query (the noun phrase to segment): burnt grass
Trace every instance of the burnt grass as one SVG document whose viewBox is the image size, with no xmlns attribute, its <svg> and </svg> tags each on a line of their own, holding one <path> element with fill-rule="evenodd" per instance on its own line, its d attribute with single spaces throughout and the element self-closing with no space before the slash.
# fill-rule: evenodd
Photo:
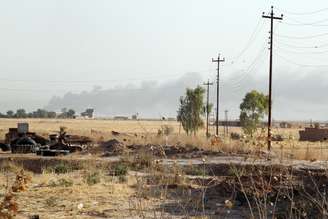
<svg viewBox="0 0 328 219">
<path fill-rule="evenodd" d="M 116 144 L 112 154 L 122 154 L 128 149 L 130 160 L 123 159 L 113 160 L 104 158 L 92 159 L 81 159 L 57 157 L 53 158 L 47 158 L 32 156 L 13 157 L 9 156 L 0 158 L 0 168 L 10 168 L 9 164 L 14 164 L 36 173 L 42 173 L 45 169 L 60 173 L 82 169 L 92 166 L 98 169 L 102 169 L 113 175 L 127 174 L 128 169 L 145 173 L 142 195 L 147 196 L 165 196 L 165 200 L 159 205 L 157 209 L 178 216 L 197 216 L 206 215 L 213 218 L 328 218 L 328 200 L 327 196 L 328 178 L 328 173 L 326 169 L 295 168 L 291 165 L 265 162 L 256 164 L 242 163 L 233 164 L 229 162 L 213 163 L 209 162 L 189 164 L 156 163 L 158 158 L 199 158 L 205 155 L 212 156 L 221 156 L 222 152 L 211 152 L 192 147 L 145 145 L 135 145 L 125 146 L 116 141 L 111 141 Z M 114 147 L 106 145 L 107 149 Z"/>
<path fill-rule="evenodd" d="M 224 175 L 222 171 L 212 173 L 213 178 L 207 178 L 200 176 L 197 179 L 193 178 L 193 184 L 197 184 L 201 187 L 195 186 L 189 186 L 178 184 L 168 186 L 164 185 L 161 186 L 168 188 L 168 197 L 176 202 L 165 203 L 160 207 L 171 213 L 179 215 L 184 215 L 187 211 L 189 216 L 204 215 L 211 215 L 215 218 L 227 217 L 230 218 L 250 218 L 251 215 L 256 218 L 327 218 L 327 212 L 328 206 L 327 193 L 328 174 L 324 171 L 294 170 L 292 168 L 266 167 L 257 166 L 247 167 L 234 166 L 225 171 L 229 175 Z M 228 201 L 231 205 L 224 204 Z"/>
</svg>

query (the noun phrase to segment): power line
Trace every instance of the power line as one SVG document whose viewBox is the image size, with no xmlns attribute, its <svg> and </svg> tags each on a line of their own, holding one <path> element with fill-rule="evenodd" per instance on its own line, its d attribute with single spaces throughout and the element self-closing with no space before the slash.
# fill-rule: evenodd
<svg viewBox="0 0 328 219">
<path fill-rule="evenodd" d="M 301 54 L 321 54 L 328 53 L 328 50 L 318 51 L 295 51 L 283 48 L 284 47 L 278 46 L 277 47 L 277 48 L 288 53 Z"/>
<path fill-rule="evenodd" d="M 277 10 L 282 12 L 286 14 L 295 15 L 311 15 L 326 11 L 328 11 L 328 8 L 324 8 L 313 11 L 307 12 L 292 12 L 284 9 L 278 8 L 276 7 Z"/>
<path fill-rule="evenodd" d="M 239 75 L 237 80 L 229 83 L 233 85 L 236 84 L 241 84 L 239 83 L 245 79 L 245 78 L 253 69 L 262 59 L 260 58 L 264 53 L 266 49 L 264 46 L 259 52 L 258 54 L 251 63 L 245 71 L 240 75 Z"/>
<path fill-rule="evenodd" d="M 229 83 L 229 85 L 239 85 L 241 81 L 243 81 L 253 68 L 255 66 L 261 61 L 260 57 L 264 54 L 266 47 L 267 46 L 263 46 L 259 51 L 257 55 L 256 55 L 254 59 L 251 63 L 247 68 L 247 69 L 242 71 L 242 73 L 233 77 L 231 80 L 231 77 L 227 83 Z"/>
<path fill-rule="evenodd" d="M 305 26 L 320 27 L 327 27 L 328 25 L 328 24 L 320 24 L 322 25 L 318 24 L 313 24 L 299 23 L 295 23 L 283 22 L 283 24 L 290 26 Z M 327 20 L 328 22 L 328 19 Z"/>
<path fill-rule="evenodd" d="M 277 52 L 277 56 L 289 63 L 302 67 L 328 67 L 328 65 L 324 65 L 308 64 L 301 64 L 287 58 L 283 56 L 278 53 Z"/>
<path fill-rule="evenodd" d="M 262 66 L 263 66 L 264 62 L 263 63 L 264 59 L 264 55 L 263 58 L 262 57 L 261 62 L 259 62 L 257 66 L 255 66 L 251 69 L 250 69 L 249 73 L 254 72 Z M 234 92 L 241 90 L 242 86 L 242 80 L 240 83 L 236 84 L 235 85 L 231 87 L 233 91 L 236 91 Z"/>
<path fill-rule="evenodd" d="M 313 26 L 317 27 L 328 26 L 328 24 L 320 24 L 326 22 L 328 21 L 328 18 L 322 19 L 320 20 L 307 23 L 302 22 L 296 19 L 290 18 L 289 19 L 296 23 L 288 23 L 284 22 L 284 24 L 296 26 Z"/>
<path fill-rule="evenodd" d="M 303 49 L 315 49 L 328 47 L 328 43 L 321 43 L 316 45 L 308 46 L 300 46 L 287 43 L 281 41 L 275 40 L 275 42 L 279 44 L 280 46 L 280 44 L 290 48 Z"/>
<path fill-rule="evenodd" d="M 259 20 L 255 28 L 250 37 L 245 46 L 239 53 L 239 54 L 232 58 L 233 62 L 235 62 L 249 49 L 253 42 L 255 42 L 255 40 L 260 32 L 264 26 L 264 23 L 262 19 L 259 19 Z"/>
<path fill-rule="evenodd" d="M 275 34 L 274 32 L 274 35 L 281 38 L 294 39 L 300 39 L 298 40 L 307 39 L 311 39 L 319 37 L 326 36 L 328 35 L 328 33 L 316 34 L 317 35 L 301 36 L 293 36 L 285 35 Z"/>
</svg>

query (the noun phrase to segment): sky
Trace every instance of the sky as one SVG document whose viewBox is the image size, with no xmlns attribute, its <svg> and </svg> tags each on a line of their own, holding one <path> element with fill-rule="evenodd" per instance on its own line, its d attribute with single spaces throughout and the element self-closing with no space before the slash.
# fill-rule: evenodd
<svg viewBox="0 0 328 219">
<path fill-rule="evenodd" d="M 175 116 L 179 97 L 184 94 L 185 87 L 194 87 L 208 80 L 216 81 L 216 64 L 210 61 L 220 53 L 227 60 L 220 66 L 220 115 L 227 109 L 231 118 L 237 118 L 239 114 L 239 105 L 246 92 L 255 89 L 267 93 L 269 56 L 268 43 L 269 20 L 261 18 L 263 12 L 269 12 L 272 4 L 277 16 L 284 13 L 284 21 L 275 21 L 274 41 L 273 118 L 277 120 L 327 120 L 328 99 L 325 95 L 328 82 L 327 70 L 328 34 L 328 13 L 326 1 L 320 0 L 312 1 L 280 0 L 252 0 L 248 1 L 226 0 L 94 0 L 14 0 L 8 1 L 0 0 L 0 111 L 5 112 L 10 109 L 24 108 L 29 111 L 39 108 L 59 111 L 63 107 L 71 107 L 81 112 L 85 107 L 94 107 L 98 116 L 131 115 L 138 112 L 142 117 Z M 210 89 L 211 103 L 215 101 L 215 85 Z"/>
</svg>

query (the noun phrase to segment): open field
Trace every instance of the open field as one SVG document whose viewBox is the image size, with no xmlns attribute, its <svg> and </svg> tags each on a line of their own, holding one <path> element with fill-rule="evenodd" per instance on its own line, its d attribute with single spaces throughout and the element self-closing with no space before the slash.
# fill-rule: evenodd
<svg viewBox="0 0 328 219">
<path fill-rule="evenodd" d="M 281 163 L 276 158 L 271 161 L 239 157 L 224 157 L 213 159 L 209 158 L 203 161 L 199 159 L 185 160 L 180 159 L 172 160 L 163 159 L 160 163 L 154 162 L 146 159 L 156 160 L 155 158 L 143 157 L 143 160 L 129 162 L 125 159 L 97 159 L 83 155 L 54 158 L 37 158 L 30 155 L 14 156 L 2 155 L 0 161 L 0 201 L 10 194 L 11 200 L 8 206 L 15 206 L 11 212 L 18 218 L 31 218 L 37 214 L 40 218 L 168 218 L 273 218 L 284 218 L 288 215 L 294 215 L 290 218 L 309 218 L 301 215 L 307 215 L 311 218 L 320 218 L 326 208 L 325 183 L 327 179 L 327 162 L 288 162 Z M 24 174 L 27 180 L 21 188 L 17 190 L 17 176 L 22 177 L 21 169 L 25 169 Z M 16 188 L 15 192 L 10 193 L 11 187 Z M 0 217 L 2 212 L 0 207 Z"/>
<path fill-rule="evenodd" d="M 28 122 L 30 125 L 30 130 L 45 136 L 51 133 L 56 133 L 62 126 L 67 127 L 67 131 L 71 134 L 85 135 L 93 138 L 96 142 L 103 141 L 118 137 L 112 135 L 112 131 L 116 131 L 124 134 L 122 138 L 128 139 L 130 144 L 137 143 L 141 143 L 168 144 L 172 145 L 179 144 L 191 144 L 203 148 L 214 150 L 222 149 L 233 150 L 236 146 L 239 147 L 239 143 L 226 138 L 224 147 L 213 147 L 205 136 L 205 129 L 200 130 L 196 137 L 192 136 L 186 136 L 183 130 L 179 128 L 179 123 L 175 121 L 127 121 L 111 120 L 55 119 L 0 119 L 0 141 L 11 126 L 16 128 L 17 122 Z M 273 149 L 278 155 L 284 158 L 291 158 L 311 160 L 315 159 L 324 160 L 328 160 L 328 143 L 324 142 L 298 142 L 299 137 L 297 128 L 288 129 L 274 128 L 273 131 L 274 134 L 281 134 L 288 139 L 283 142 L 273 142 Z M 172 133 L 166 138 L 157 136 L 158 130 L 161 130 L 164 125 L 172 128 Z M 262 138 L 257 140 L 253 145 L 246 144 L 241 147 L 259 148 L 257 147 L 265 148 L 266 140 Z M 237 127 L 230 127 L 228 131 L 233 132 L 242 133 L 241 129 Z M 211 133 L 215 133 L 215 127 L 210 127 Z M 220 133 L 223 133 L 223 127 L 220 127 Z M 137 137 L 133 136 L 137 133 Z"/>
<path fill-rule="evenodd" d="M 298 129 L 275 129 L 274 132 L 288 137 L 284 142 L 274 142 L 273 153 L 265 153 L 266 141 L 260 136 L 253 139 L 233 140 L 225 137 L 218 145 L 212 145 L 210 140 L 205 138 L 203 129 L 197 136 L 187 136 L 181 131 L 180 135 L 178 122 L 154 121 L 72 120 L 30 119 L 26 120 L 2 119 L 0 123 L 1 137 L 11 127 L 16 127 L 16 122 L 29 122 L 31 130 L 45 136 L 58 131 L 61 126 L 65 126 L 70 134 L 86 135 L 94 139 L 94 144 L 87 151 L 60 157 L 40 157 L 33 154 L 11 154 L 7 152 L 0 153 L 0 219 L 23 218 L 64 218 L 215 218 L 324 218 L 328 209 L 326 194 L 326 185 L 328 177 L 327 146 L 325 142 L 311 143 L 298 141 Z M 168 136 L 157 135 L 164 125 L 172 127 Z M 240 128 L 231 128 L 230 131 L 241 132 Z M 113 135 L 112 130 L 120 133 Z M 21 189 L 17 190 L 17 183 Z"/>
</svg>

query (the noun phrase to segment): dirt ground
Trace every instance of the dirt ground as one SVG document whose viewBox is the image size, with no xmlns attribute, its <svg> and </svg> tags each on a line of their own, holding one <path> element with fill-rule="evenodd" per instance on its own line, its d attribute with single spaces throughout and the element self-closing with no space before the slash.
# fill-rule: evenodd
<svg viewBox="0 0 328 219">
<path fill-rule="evenodd" d="M 69 133 L 90 136 L 95 142 L 87 151 L 62 157 L 39 157 L 34 154 L 23 155 L 0 152 L 0 217 L 2 212 L 1 200 L 5 200 L 21 169 L 25 171 L 31 178 L 24 190 L 13 194 L 17 207 L 16 218 L 32 218 L 37 215 L 41 218 L 243 218 L 265 218 L 275 212 L 283 215 L 286 206 L 290 206 L 291 214 L 306 218 L 301 215 L 322 215 L 328 209 L 326 195 L 328 146 L 326 142 L 311 143 L 297 141 L 297 129 L 275 129 L 274 132 L 288 136 L 284 142 L 274 142 L 272 154 L 265 153 L 266 141 L 260 138 L 244 141 L 225 138 L 217 145 L 211 145 L 211 139 L 205 138 L 203 129 L 198 136 L 179 135 L 179 126 L 178 122 L 154 121 L 73 120 L 30 119 L 26 120 L 0 119 L 0 136 L 4 135 L 10 127 L 16 127 L 17 122 L 29 122 L 31 130 L 46 136 L 59 130 L 64 125 Z M 157 135 L 164 125 L 174 127 L 167 136 Z M 313 212 L 301 204 L 303 199 L 311 201 L 307 205 L 317 210 Z M 294 202 L 302 210 L 297 212 L 293 207 Z M 298 198 L 294 200 L 286 198 L 286 194 Z M 233 128 L 229 131 L 240 132 L 239 128 Z M 294 195 L 301 194 L 306 197 Z"/>
<path fill-rule="evenodd" d="M 59 175 L 50 173 L 44 174 L 32 175 L 32 180 L 25 192 L 22 192 L 17 195 L 18 211 L 16 218 L 27 218 L 37 214 L 42 218 L 133 218 L 140 218 L 139 216 L 143 214 L 152 214 L 157 213 L 155 207 L 158 200 L 154 199 L 150 200 L 136 197 L 136 192 L 134 188 L 136 182 L 130 176 L 127 183 L 120 183 L 115 177 L 105 176 L 101 176 L 101 181 L 95 185 L 88 185 L 83 178 L 85 173 L 77 172 Z M 1 182 L 13 181 L 14 175 L 1 174 L 0 177 Z M 5 186 L 3 182 L 0 186 L 0 194 L 4 193 Z"/>
<path fill-rule="evenodd" d="M 0 201 L 7 194 L 21 170 L 25 169 L 24 174 L 31 177 L 23 191 L 13 193 L 17 207 L 16 218 L 31 218 L 37 214 L 40 218 L 237 218 L 249 218 L 251 213 L 244 196 L 247 195 L 254 208 L 254 214 L 258 215 L 257 211 L 266 211 L 258 214 L 272 215 L 272 211 L 283 215 L 285 205 L 290 205 L 289 200 L 284 200 L 284 196 L 292 192 L 294 198 L 293 203 L 300 200 L 316 200 L 308 204 L 327 201 L 324 195 L 327 178 L 327 162 L 311 162 L 297 161 L 281 164 L 279 159 L 269 161 L 260 159 L 237 157 L 217 157 L 206 160 L 198 159 L 165 159 L 158 163 L 154 158 L 151 164 L 142 166 L 127 164 L 125 160 L 117 159 L 98 158 L 99 163 L 86 155 L 66 157 L 36 159 L 33 155 L 19 155 L 11 156 L 3 154 L 0 160 Z M 302 212 L 315 215 L 321 213 L 310 211 L 306 208 L 302 208 Z M 254 202 L 264 201 L 261 199 L 267 199 L 267 204 L 262 203 L 258 207 Z M 121 165 L 129 165 L 127 171 L 123 171 Z M 297 194 L 307 189 L 304 197 Z M 30 165 L 31 161 L 35 164 L 34 169 Z M 273 205 L 274 200 L 281 200 Z M 41 166 L 42 172 L 37 168 Z M 322 192 L 319 196 L 316 192 Z M 304 206 L 294 206 L 300 208 Z M 76 166 L 77 162 L 80 166 Z"/>
</svg>

